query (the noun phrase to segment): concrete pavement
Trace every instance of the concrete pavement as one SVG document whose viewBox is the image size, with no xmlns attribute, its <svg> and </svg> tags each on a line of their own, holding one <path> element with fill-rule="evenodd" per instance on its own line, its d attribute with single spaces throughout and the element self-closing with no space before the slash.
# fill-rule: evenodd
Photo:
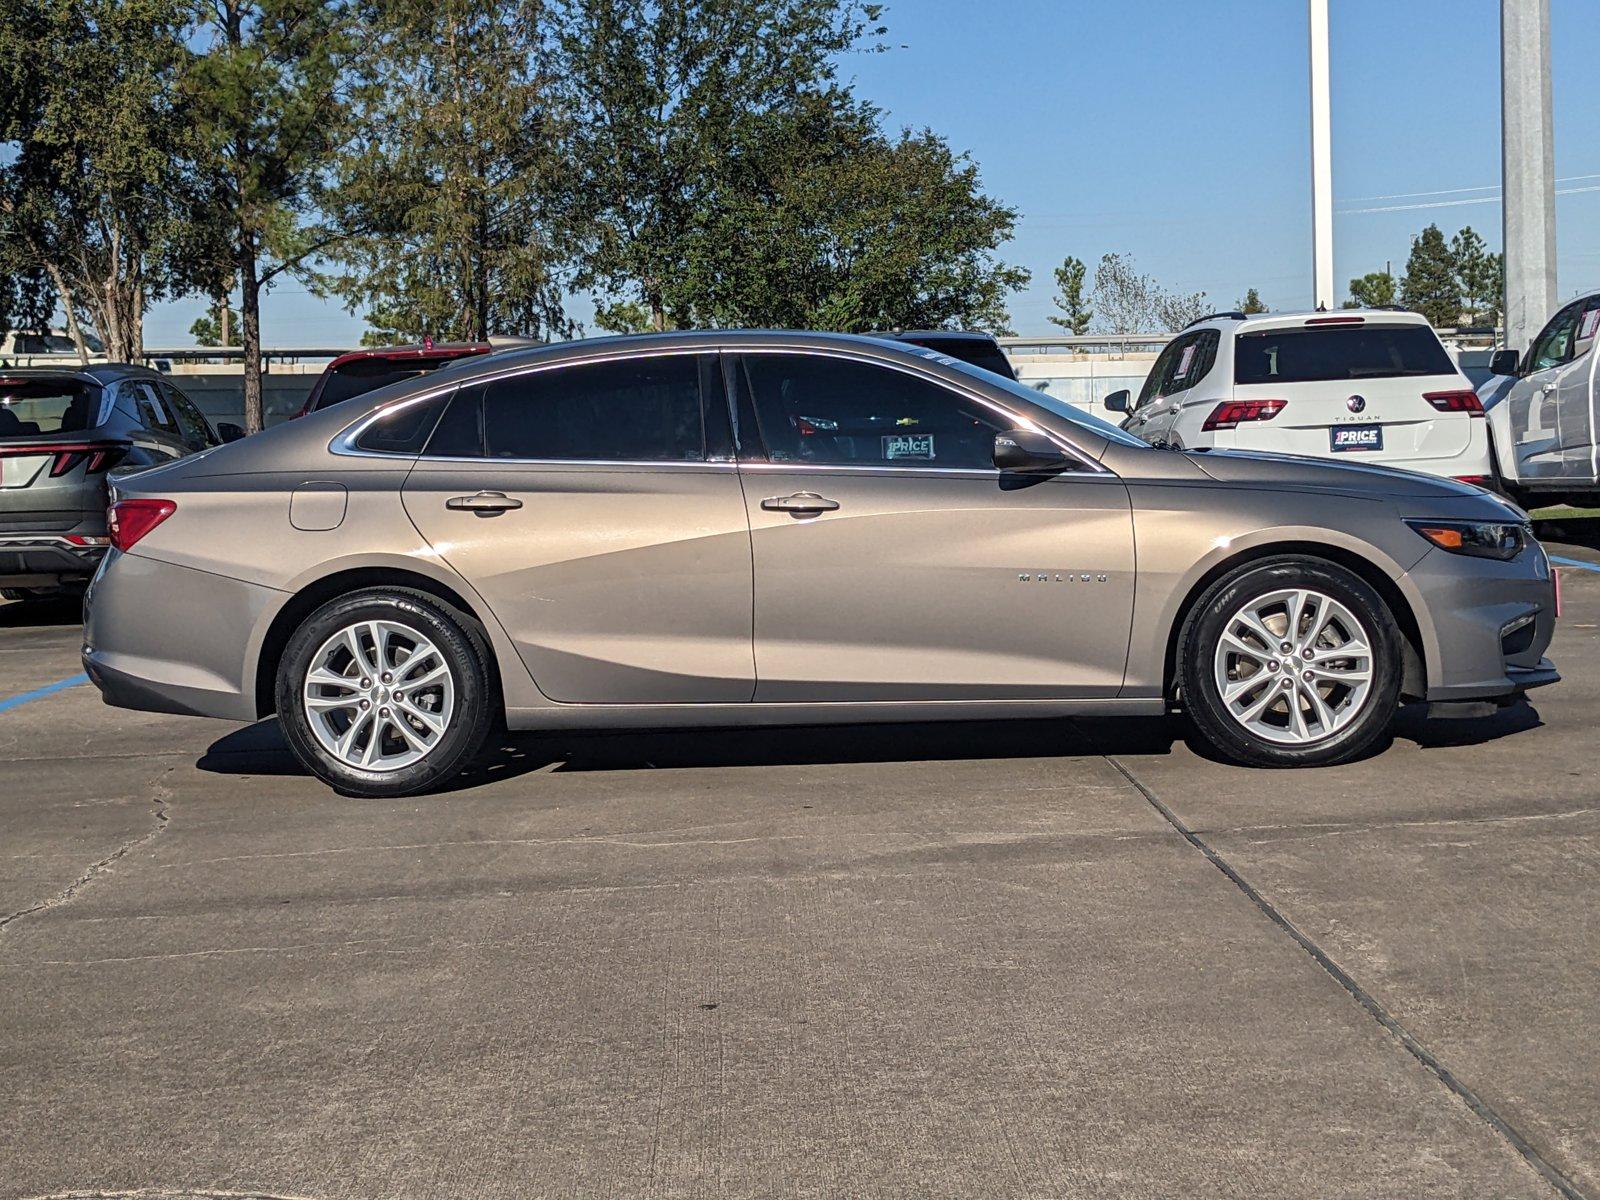
<svg viewBox="0 0 1600 1200">
<path fill-rule="evenodd" d="M 1196 755 L 1169 722 L 1033 723 L 518 738 L 462 790 L 405 803 L 343 800 L 297 770 L 270 723 L 241 727 L 109 710 L 83 685 L 0 710 L 0 1095 L 0 1196 L 239 1193 L 279 1196 L 1541 1196 L 1600 1193 L 1599 933 L 1590 917 L 1600 864 L 1600 793 L 1591 761 L 1600 661 L 1600 574 L 1571 569 L 1555 655 L 1567 678 L 1523 708 L 1448 719 L 1407 714 L 1384 753 L 1346 768 L 1297 773 L 1244 771 Z M 38 614 L 0 607 L 0 702 L 77 673 L 71 613 Z M 1407 1045 L 1335 977 L 1341 973 L 1415 1044 Z M 1229 869 L 1182 836 L 1158 805 Z"/>
</svg>

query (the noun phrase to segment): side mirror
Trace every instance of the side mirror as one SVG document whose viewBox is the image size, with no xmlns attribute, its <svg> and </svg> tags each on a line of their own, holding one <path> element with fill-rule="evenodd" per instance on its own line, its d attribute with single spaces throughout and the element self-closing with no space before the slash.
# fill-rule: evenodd
<svg viewBox="0 0 1600 1200">
<path fill-rule="evenodd" d="M 1489 369 L 1491 374 L 1498 376 L 1516 376 L 1519 372 L 1519 355 L 1515 350 L 1503 349 L 1494 352 L 1490 360 Z"/>
<path fill-rule="evenodd" d="M 235 423 L 227 422 L 219 422 L 216 427 L 217 432 L 223 443 L 231 443 L 242 439 L 245 435 L 244 429 Z"/>
<path fill-rule="evenodd" d="M 1103 402 L 1109 411 L 1125 414 L 1129 412 L 1131 395 L 1129 389 L 1121 389 L 1106 396 Z"/>
<path fill-rule="evenodd" d="M 995 466 L 1004 471 L 1047 471 L 1065 469 L 1072 462 L 1058 445 L 1045 435 L 1035 431 L 1017 429 L 995 435 L 993 458 Z"/>
</svg>

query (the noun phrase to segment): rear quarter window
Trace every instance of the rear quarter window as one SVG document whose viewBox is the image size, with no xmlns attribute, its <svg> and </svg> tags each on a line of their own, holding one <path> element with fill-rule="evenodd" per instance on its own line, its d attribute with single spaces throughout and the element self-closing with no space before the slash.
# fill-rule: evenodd
<svg viewBox="0 0 1600 1200">
<path fill-rule="evenodd" d="M 1456 366 L 1430 327 L 1422 324 L 1368 325 L 1313 328 L 1298 327 L 1241 333 L 1235 341 L 1235 383 L 1240 384 L 1295 383 L 1456 374 Z"/>
</svg>

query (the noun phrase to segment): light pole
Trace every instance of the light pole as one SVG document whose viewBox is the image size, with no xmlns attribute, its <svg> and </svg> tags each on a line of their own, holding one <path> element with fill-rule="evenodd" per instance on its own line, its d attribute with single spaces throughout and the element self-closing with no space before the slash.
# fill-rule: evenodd
<svg viewBox="0 0 1600 1200">
<path fill-rule="evenodd" d="M 1502 97 L 1503 241 L 1505 256 L 1505 347 L 1522 351 L 1556 306 L 1556 274 L 1552 109 L 1548 0 L 1501 0 Z"/>
<path fill-rule="evenodd" d="M 1310 96 L 1311 133 L 1314 303 L 1318 309 L 1330 309 L 1334 306 L 1330 108 L 1328 20 L 1328 0 L 1309 0 Z"/>
</svg>

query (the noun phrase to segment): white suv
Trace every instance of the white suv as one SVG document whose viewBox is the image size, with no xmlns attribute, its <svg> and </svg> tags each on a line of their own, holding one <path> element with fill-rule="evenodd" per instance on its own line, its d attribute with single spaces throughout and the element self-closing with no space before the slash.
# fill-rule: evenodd
<svg viewBox="0 0 1600 1200">
<path fill-rule="evenodd" d="M 1375 463 L 1492 486 L 1493 468 L 1482 403 L 1423 316 L 1389 309 L 1266 315 L 1217 314 L 1190 325 L 1162 351 L 1134 404 L 1126 390 L 1106 397 L 1107 407 L 1127 414 L 1122 427 L 1154 444 L 1183 450 L 1206 447 L 1271 451 Z"/>
</svg>

